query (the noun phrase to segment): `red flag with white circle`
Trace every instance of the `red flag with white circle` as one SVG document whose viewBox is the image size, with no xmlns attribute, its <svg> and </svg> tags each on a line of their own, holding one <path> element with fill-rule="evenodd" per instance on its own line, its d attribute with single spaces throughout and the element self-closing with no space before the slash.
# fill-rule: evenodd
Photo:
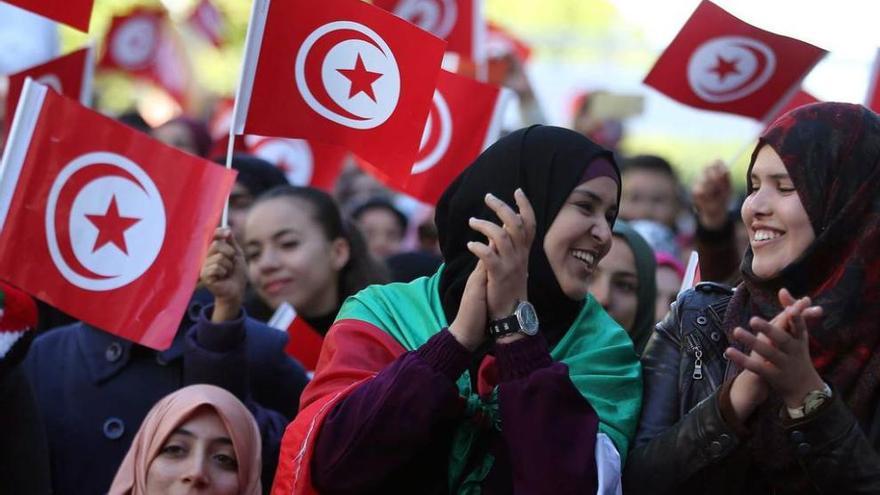
<svg viewBox="0 0 880 495">
<path fill-rule="evenodd" d="M 169 348 L 197 282 L 199 269 L 235 176 L 233 172 L 155 141 L 147 136 L 29 81 L 25 85 L 2 162 L 0 193 L 0 277 L 67 313 L 98 328 L 155 349 Z"/>
<path fill-rule="evenodd" d="M 9 75 L 8 90 L 6 102 L 7 132 L 16 108 L 25 80 L 29 77 L 61 94 L 77 99 L 84 105 L 90 105 L 94 63 L 93 48 L 89 46 L 14 74 Z"/>
<path fill-rule="evenodd" d="M 332 190 L 343 168 L 348 152 L 341 148 L 321 143 L 298 139 L 245 135 L 244 140 L 248 152 L 273 164 L 281 170 L 291 184 L 301 186 L 310 186 L 328 191 Z"/>
<path fill-rule="evenodd" d="M 373 4 L 394 14 L 447 41 L 447 51 L 456 53 L 471 60 L 483 62 L 486 58 L 485 48 L 486 26 L 482 10 L 482 0 L 373 0 Z"/>
<path fill-rule="evenodd" d="M 736 114 L 763 120 L 801 81 L 827 52 L 822 49 L 802 41 L 761 30 L 731 15 L 708 0 L 703 0 L 645 78 L 644 83 L 680 102 L 698 108 Z"/>
<path fill-rule="evenodd" d="M 160 8 L 138 8 L 127 14 L 114 17 L 105 39 L 105 51 L 98 64 L 99 69 L 119 70 L 134 76 L 151 81 L 166 91 L 179 103 L 185 107 L 188 103 L 192 73 L 187 56 L 181 41 L 169 22 L 166 11 Z"/>
<path fill-rule="evenodd" d="M 55 21 L 63 23 L 83 32 L 88 32 L 94 0 L 4 0 L 5 2 L 48 18 Z"/>
<path fill-rule="evenodd" d="M 509 90 L 484 83 L 446 71 L 442 71 L 434 97 L 431 111 L 424 131 L 419 154 L 412 168 L 410 177 L 403 187 L 403 191 L 427 203 L 436 204 L 446 187 L 487 147 L 498 138 L 504 105 L 510 98 Z"/>
<path fill-rule="evenodd" d="M 428 114 L 442 59 L 445 43 L 432 35 L 370 4 L 356 0 L 329 0 L 317 3 L 306 0 L 255 0 L 252 13 L 234 123 L 235 133 L 301 138 L 342 147 L 379 166 L 392 177 L 407 177 L 418 150 L 423 127 Z"/>
</svg>

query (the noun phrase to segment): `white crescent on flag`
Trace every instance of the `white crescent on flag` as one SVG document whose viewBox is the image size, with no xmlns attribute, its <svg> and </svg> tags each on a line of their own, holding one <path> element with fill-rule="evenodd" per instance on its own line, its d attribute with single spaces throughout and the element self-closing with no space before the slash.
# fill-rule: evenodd
<svg viewBox="0 0 880 495">
<path fill-rule="evenodd" d="M 757 91 L 772 77 L 776 67 L 776 56 L 769 46 L 755 39 L 741 36 L 722 36 L 710 40 L 700 46 L 693 54 L 688 63 L 688 81 L 695 94 L 709 103 L 721 103 L 741 99 Z"/>
<path fill-rule="evenodd" d="M 359 23 L 348 21 L 334 21 L 318 28 L 305 39 L 297 53 L 295 63 L 295 81 L 306 103 L 318 114 L 336 123 L 356 129 L 372 129 L 382 124 L 393 114 L 399 100 L 401 85 L 399 69 L 393 53 L 388 45 L 375 31 Z"/>
<path fill-rule="evenodd" d="M 48 246 L 53 261 L 65 279 L 84 290 L 103 291 L 116 289 L 134 281 L 149 269 L 162 247 L 166 228 L 165 208 L 159 191 L 147 173 L 128 158 L 114 153 L 92 152 L 76 158 L 61 170 L 51 187 L 46 208 L 45 224 Z"/>
</svg>

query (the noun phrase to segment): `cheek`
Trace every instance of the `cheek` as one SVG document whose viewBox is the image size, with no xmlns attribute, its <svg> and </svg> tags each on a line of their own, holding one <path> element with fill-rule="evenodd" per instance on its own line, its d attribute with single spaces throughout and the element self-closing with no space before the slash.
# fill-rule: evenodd
<svg viewBox="0 0 880 495">
<path fill-rule="evenodd" d="M 215 493 L 226 495 L 233 495 L 239 493 L 239 484 L 237 472 L 224 470 L 218 468 L 212 475 L 212 481 L 215 489 L 216 489 Z"/>
<path fill-rule="evenodd" d="M 175 478 L 175 474 L 180 471 L 178 463 L 173 462 L 157 457 L 150 465 L 148 469 L 146 484 L 148 493 L 161 492 L 172 483 Z"/>
</svg>

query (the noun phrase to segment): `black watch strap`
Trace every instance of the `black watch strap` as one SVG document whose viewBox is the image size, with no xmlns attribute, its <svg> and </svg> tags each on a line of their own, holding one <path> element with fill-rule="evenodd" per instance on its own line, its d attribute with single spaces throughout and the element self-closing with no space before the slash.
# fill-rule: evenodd
<svg viewBox="0 0 880 495">
<path fill-rule="evenodd" d="M 516 313 L 507 317 L 490 322 L 488 329 L 488 333 L 490 337 L 495 338 L 519 332 L 521 329 Z"/>
</svg>

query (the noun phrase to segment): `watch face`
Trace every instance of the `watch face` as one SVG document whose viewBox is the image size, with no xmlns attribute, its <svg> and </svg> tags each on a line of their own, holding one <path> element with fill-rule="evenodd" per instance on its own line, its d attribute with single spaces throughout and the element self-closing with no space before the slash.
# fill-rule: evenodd
<svg viewBox="0 0 880 495">
<path fill-rule="evenodd" d="M 517 309 L 517 316 L 522 332 L 528 335 L 533 336 L 537 334 L 538 330 L 538 319 L 533 306 L 527 302 L 521 302 Z"/>
</svg>

